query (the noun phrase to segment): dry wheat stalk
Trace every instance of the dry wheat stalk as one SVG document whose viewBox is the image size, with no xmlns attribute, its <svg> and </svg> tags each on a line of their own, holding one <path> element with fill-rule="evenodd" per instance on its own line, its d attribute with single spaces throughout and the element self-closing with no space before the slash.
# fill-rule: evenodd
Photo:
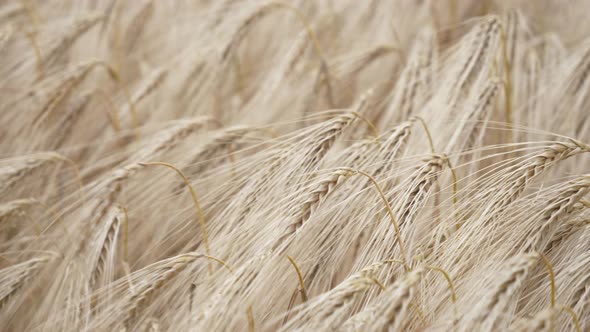
<svg viewBox="0 0 590 332">
<path fill-rule="evenodd" d="M 0 157 L 0 276 L 1 331 L 160 330 L 409 330 L 587 330 L 590 325 L 590 227 L 590 182 L 587 168 L 590 134 L 589 25 L 582 20 L 589 7 L 585 0 L 544 0 L 541 6 L 522 1 L 300 1 L 291 3 L 261 0 L 243 1 L 125 2 L 112 0 L 87 3 L 20 0 L 0 4 Z M 169 192 L 179 184 L 173 177 L 152 171 L 130 182 L 142 169 L 156 165 L 173 169 L 189 189 L 197 210 L 190 209 L 190 202 Z M 237 268 L 232 276 L 194 261 L 209 254 L 209 236 L 214 249 Z M 82 166 L 87 184 L 75 192 L 54 160 Z M 179 161 L 198 184 L 199 199 L 184 173 L 171 164 L 152 160 Z M 545 255 L 552 276 L 550 309 L 545 269 L 536 264 Z M 354 124 L 356 117 L 368 124 L 376 139 L 366 139 L 367 127 Z M 266 127 L 276 132 L 271 141 L 258 136 Z M 129 207 L 135 222 L 130 230 L 123 205 Z M 424 269 L 443 273 L 447 282 L 424 273 Z M 60 260 L 40 262 L 53 251 L 59 252 Z M 213 119 L 222 119 L 224 125 L 205 131 Z M 366 177 L 340 185 L 349 174 Z M 413 133 L 417 119 L 427 133 Z M 392 257 L 400 258 L 368 266 L 372 262 Z M 46 209 L 29 213 L 35 203 Z M 139 115 L 134 104 L 147 107 Z M 448 166 L 454 177 L 442 176 Z"/>
</svg>

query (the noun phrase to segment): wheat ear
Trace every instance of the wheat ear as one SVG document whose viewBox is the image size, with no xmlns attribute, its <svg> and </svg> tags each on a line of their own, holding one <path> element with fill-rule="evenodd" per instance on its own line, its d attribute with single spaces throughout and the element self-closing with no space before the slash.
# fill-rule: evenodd
<svg viewBox="0 0 590 332">
<path fill-rule="evenodd" d="M 154 273 L 153 281 L 136 291 L 136 294 L 131 296 L 126 312 L 126 317 L 123 321 L 125 326 L 129 326 L 139 313 L 147 304 L 153 294 L 195 261 L 200 258 L 205 258 L 217 261 L 221 261 L 210 256 L 201 254 L 191 253 L 187 253 L 168 259 L 163 262 L 155 263 L 160 265 Z"/>
<path fill-rule="evenodd" d="M 27 282 L 32 276 L 48 262 L 51 260 L 51 256 L 43 256 L 39 257 L 36 257 L 21 263 L 0 270 L 0 309 L 4 307 L 10 300 Z"/>
</svg>

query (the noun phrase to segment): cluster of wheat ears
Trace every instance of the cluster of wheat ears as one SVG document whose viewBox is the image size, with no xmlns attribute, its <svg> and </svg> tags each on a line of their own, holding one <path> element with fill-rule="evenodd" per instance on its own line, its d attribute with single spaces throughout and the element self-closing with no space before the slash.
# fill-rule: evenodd
<svg viewBox="0 0 590 332">
<path fill-rule="evenodd" d="M 68 1 L 14 0 L 0 4 L 0 331 L 496 331 L 590 330 L 590 115 L 590 46 L 587 1 L 436 0 L 422 1 L 293 0 L 193 1 Z"/>
</svg>

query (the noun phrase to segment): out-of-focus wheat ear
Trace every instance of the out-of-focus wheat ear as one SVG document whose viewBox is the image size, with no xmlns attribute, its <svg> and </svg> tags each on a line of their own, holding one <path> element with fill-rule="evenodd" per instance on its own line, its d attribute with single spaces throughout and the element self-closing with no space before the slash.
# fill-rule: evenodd
<svg viewBox="0 0 590 332">
<path fill-rule="evenodd" d="M 103 62 L 101 63 L 107 72 L 111 79 L 117 83 L 121 89 L 127 103 L 129 112 L 131 116 L 133 129 L 136 129 L 139 125 L 138 113 L 132 99 L 127 86 L 123 80 L 119 72 L 112 66 Z M 136 135 L 140 135 L 137 132 Z"/>
<path fill-rule="evenodd" d="M 14 29 L 13 25 L 9 24 L 6 25 L 0 29 L 0 52 L 1 52 L 11 39 L 14 33 Z"/>
<path fill-rule="evenodd" d="M 450 85 L 454 91 L 450 94 L 449 105 L 453 106 L 458 102 L 460 93 L 465 89 L 479 68 L 484 65 L 484 61 L 491 56 L 493 43 L 497 40 L 499 31 L 502 25 L 497 16 L 489 16 L 484 19 L 482 23 L 477 26 L 471 34 L 471 44 L 465 49 L 466 55 L 465 60 L 461 60 L 462 65 L 456 75 L 455 82 Z"/>
<path fill-rule="evenodd" d="M 386 115 L 379 120 L 384 123 L 389 123 L 393 121 L 407 120 L 411 114 L 415 113 L 415 101 L 422 79 L 420 76 L 420 61 L 416 61 L 412 60 L 404 69 L 398 82 L 399 82 L 394 91 L 391 101 L 388 106 Z"/>
<path fill-rule="evenodd" d="M 153 317 L 149 317 L 141 326 L 138 330 L 140 331 L 153 332 L 160 332 L 161 330 L 161 326 L 160 322 L 157 318 Z"/>
<path fill-rule="evenodd" d="M 499 320 L 505 313 L 510 303 L 518 294 L 524 282 L 528 277 L 533 268 L 539 260 L 539 255 L 535 253 L 522 254 L 513 258 L 507 268 L 503 270 L 492 291 L 481 301 L 473 309 L 473 315 L 466 315 L 460 325 L 461 331 L 486 330 L 494 330 L 497 326 Z"/>
<path fill-rule="evenodd" d="M 236 144 L 249 133 L 253 132 L 264 131 L 260 128 L 243 126 L 232 126 L 234 127 L 227 128 L 215 136 L 201 147 L 192 155 L 187 163 L 186 169 L 190 177 L 199 175 L 201 173 L 208 167 L 218 153 L 229 150 L 232 145 Z"/>
<path fill-rule="evenodd" d="M 491 110 L 496 100 L 498 93 L 503 82 L 497 79 L 490 79 L 477 97 L 477 101 L 473 107 L 465 116 L 463 120 L 464 122 L 460 128 L 462 130 L 456 130 L 453 136 L 447 145 L 447 149 L 455 148 L 459 145 L 459 149 L 463 149 L 472 147 L 476 140 L 477 135 L 482 130 L 477 126 L 485 119 L 491 115 Z M 464 142 L 460 144 L 459 139 Z"/>
<path fill-rule="evenodd" d="M 200 258 L 204 258 L 214 260 L 219 262 L 220 260 L 206 255 L 194 253 L 185 253 L 155 264 L 160 266 L 158 266 L 156 270 L 151 273 L 152 275 L 149 283 L 142 285 L 129 299 L 125 315 L 124 326 L 129 327 L 141 312 L 149 303 L 152 298 L 153 294 L 163 287 L 191 264 Z"/>
<path fill-rule="evenodd" d="M 7 4 L 3 4 L 2 8 L 0 10 L 0 18 L 4 21 L 8 21 L 23 13 L 25 11 L 25 7 L 23 3 L 23 2 L 18 1 L 20 2 L 12 2 Z"/>
<path fill-rule="evenodd" d="M 222 53 L 222 57 L 226 59 L 232 49 L 235 49 L 253 24 L 271 12 L 276 9 L 286 9 L 294 13 L 303 25 L 307 32 L 309 37 L 313 44 L 317 54 L 320 58 L 323 64 L 325 64 L 324 55 L 322 49 L 314 31 L 311 28 L 310 24 L 303 13 L 300 10 L 288 3 L 279 1 L 273 1 L 259 7 L 244 20 L 238 27 L 231 40 Z"/>
<path fill-rule="evenodd" d="M 77 87 L 91 71 L 93 69 L 97 67 L 102 67 L 113 81 L 118 84 L 127 102 L 128 111 L 130 112 L 133 126 L 135 129 L 138 125 L 138 114 L 130 94 L 126 85 L 117 71 L 113 67 L 101 60 L 92 60 L 92 61 L 79 65 L 74 69 L 72 74 L 68 76 L 60 83 L 58 88 L 52 94 L 39 113 L 33 120 L 33 126 L 34 130 L 44 121 L 45 121 L 56 107 L 60 105 L 61 102 L 71 94 L 73 89 Z"/>
<path fill-rule="evenodd" d="M 133 128 L 137 128 L 142 124 L 139 118 L 139 114 L 136 108 L 139 103 L 146 98 L 160 86 L 166 79 L 168 72 L 168 68 L 158 68 L 151 73 L 145 80 L 142 80 L 141 84 L 136 90 L 130 98 L 130 101 L 124 109 L 123 107 L 122 114 L 125 115 L 129 114 L 131 118 L 131 123 Z"/>
<path fill-rule="evenodd" d="M 33 29 L 34 30 L 29 30 L 22 28 L 18 28 L 25 36 L 30 45 L 33 50 L 33 53 L 35 57 L 37 75 L 36 80 L 38 81 L 42 80 L 45 76 L 45 66 L 42 54 L 37 39 L 37 31 Z"/>
<path fill-rule="evenodd" d="M 330 65 L 331 72 L 337 71 L 333 74 L 337 75 L 341 75 L 352 76 L 356 75 L 371 64 L 375 62 L 384 56 L 391 54 L 397 54 L 401 59 L 403 50 L 391 44 L 381 44 L 372 47 L 355 56 L 353 60 L 346 63 L 346 69 L 339 69 L 337 67 L 338 64 Z M 347 72 L 342 73 L 345 70 Z"/>
<path fill-rule="evenodd" d="M 510 326 L 509 331 L 520 332 L 555 331 L 555 322 L 560 313 L 563 311 L 571 316 L 573 328 L 577 332 L 582 332 L 582 328 L 579 321 L 578 315 L 569 306 L 559 305 L 557 308 L 552 307 L 541 311 L 529 318 L 522 318 L 516 321 Z"/>
<path fill-rule="evenodd" d="M 86 107 L 90 102 L 91 98 L 91 94 L 87 93 L 84 93 L 77 99 L 70 109 L 59 123 L 55 126 L 52 135 L 53 139 L 49 142 L 52 149 L 56 149 L 60 148 L 65 141 L 71 136 L 75 125 L 82 114 Z"/>
<path fill-rule="evenodd" d="M 222 59 L 227 60 L 228 56 L 238 47 L 241 41 L 247 33 L 252 25 L 273 11 L 279 9 L 284 9 L 293 13 L 301 23 L 306 31 L 309 39 L 312 43 L 316 53 L 320 61 L 320 66 L 314 89 L 315 94 L 323 82 L 326 86 L 329 105 L 334 105 L 334 100 L 330 81 L 331 77 L 326 59 L 323 51 L 318 39 L 309 22 L 302 11 L 289 3 L 281 1 L 271 1 L 257 8 L 254 12 L 249 15 L 239 24 L 237 29 L 234 33 L 229 43 L 222 51 Z"/>
<path fill-rule="evenodd" d="M 122 46 L 124 46 L 124 50 L 120 50 L 125 54 L 128 54 L 135 49 L 138 41 L 143 35 L 146 26 L 153 16 L 155 10 L 154 1 L 148 0 L 137 12 L 131 19 L 128 25 L 128 29 L 127 29 L 123 38 Z"/>
<path fill-rule="evenodd" d="M 54 44 L 48 46 L 46 52 L 44 52 L 43 61 L 46 66 L 50 66 L 59 61 L 60 57 L 67 53 L 72 44 L 81 36 L 98 23 L 102 21 L 104 17 L 102 13 L 89 13 L 81 17 L 75 19 L 65 33 L 52 43 Z"/>
<path fill-rule="evenodd" d="M 3 309 L 11 300 L 14 296 L 33 276 L 40 269 L 48 262 L 52 259 L 52 256 L 46 255 L 44 256 L 36 257 L 26 261 L 0 270 L 0 309 Z"/>
<path fill-rule="evenodd" d="M 7 162 L 6 166 L 0 168 L 0 177 L 3 183 L 0 187 L 0 196 L 3 195 L 17 183 L 33 173 L 33 172 L 42 168 L 51 162 L 64 161 L 69 162 L 72 166 L 79 177 L 79 172 L 75 166 L 75 163 L 67 158 L 55 152 L 39 152 L 15 159 L 13 162 Z"/>
<path fill-rule="evenodd" d="M 63 100 L 67 98 L 83 79 L 91 70 L 100 64 L 100 61 L 92 61 L 83 63 L 77 66 L 73 69 L 71 74 L 67 75 L 58 85 L 58 86 L 50 95 L 46 103 L 41 108 L 38 114 L 33 119 L 32 124 L 35 129 L 50 116 L 52 112 Z"/>
<path fill-rule="evenodd" d="M 186 119 L 175 121 L 173 126 L 159 131 L 154 134 L 154 138 L 147 143 L 144 148 L 140 150 L 133 156 L 130 158 L 138 160 L 144 160 L 154 158 L 160 153 L 168 150 L 180 141 L 184 139 L 197 130 L 201 128 L 211 121 L 211 118 L 207 117 L 195 117 L 197 118 Z"/>
<path fill-rule="evenodd" d="M 0 205 L 0 225 L 3 225 L 4 221 L 12 216 L 17 215 L 21 216 L 28 207 L 35 205 L 41 206 L 45 213 L 49 214 L 55 220 L 61 220 L 61 218 L 58 214 L 53 207 L 51 207 L 39 200 L 35 198 L 26 198 L 24 199 L 19 199 L 8 202 Z M 35 231 L 38 236 L 42 234 L 42 230 L 37 222 L 33 222 L 33 226 Z M 66 230 L 64 229 L 66 235 L 70 238 Z"/>
<path fill-rule="evenodd" d="M 100 97 L 103 102 L 107 107 L 106 111 L 108 115 L 111 125 L 116 133 L 122 131 L 121 121 L 119 115 L 118 109 L 113 100 L 105 90 L 98 88 L 93 91 L 93 95 Z"/>
<path fill-rule="evenodd" d="M 508 126 L 507 135 L 508 135 L 507 140 L 508 143 L 512 143 L 513 139 L 513 124 L 514 124 L 512 108 L 512 96 L 513 92 L 512 75 L 512 67 L 511 63 L 512 59 L 509 58 L 507 35 L 504 27 L 500 25 L 500 36 L 502 50 L 502 54 L 504 70 L 504 85 L 505 115 L 505 119 Z"/>
<path fill-rule="evenodd" d="M 114 81 L 119 84 L 128 102 L 130 108 L 135 112 L 135 109 L 129 95 L 126 87 L 115 70 L 103 61 L 99 60 L 93 60 L 79 65 L 61 82 L 56 90 L 52 92 L 46 103 L 41 108 L 39 113 L 34 118 L 32 122 L 33 129 L 34 131 L 39 130 L 39 127 L 51 114 L 74 90 L 94 68 L 103 67 Z"/>
<path fill-rule="evenodd" d="M 0 223 L 5 218 L 9 217 L 14 214 L 19 213 L 20 211 L 38 203 L 38 200 L 33 198 L 27 198 L 23 199 L 19 199 L 0 204 Z"/>
</svg>

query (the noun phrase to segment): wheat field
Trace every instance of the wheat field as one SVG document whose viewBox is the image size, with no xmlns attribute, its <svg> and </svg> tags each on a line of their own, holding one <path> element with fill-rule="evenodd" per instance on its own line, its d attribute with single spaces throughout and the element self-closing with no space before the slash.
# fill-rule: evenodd
<svg viewBox="0 0 590 332">
<path fill-rule="evenodd" d="M 74 1 L 6 0 L 0 6 L 0 331 L 590 331 L 590 41 L 589 0 L 317 0 Z"/>
</svg>

